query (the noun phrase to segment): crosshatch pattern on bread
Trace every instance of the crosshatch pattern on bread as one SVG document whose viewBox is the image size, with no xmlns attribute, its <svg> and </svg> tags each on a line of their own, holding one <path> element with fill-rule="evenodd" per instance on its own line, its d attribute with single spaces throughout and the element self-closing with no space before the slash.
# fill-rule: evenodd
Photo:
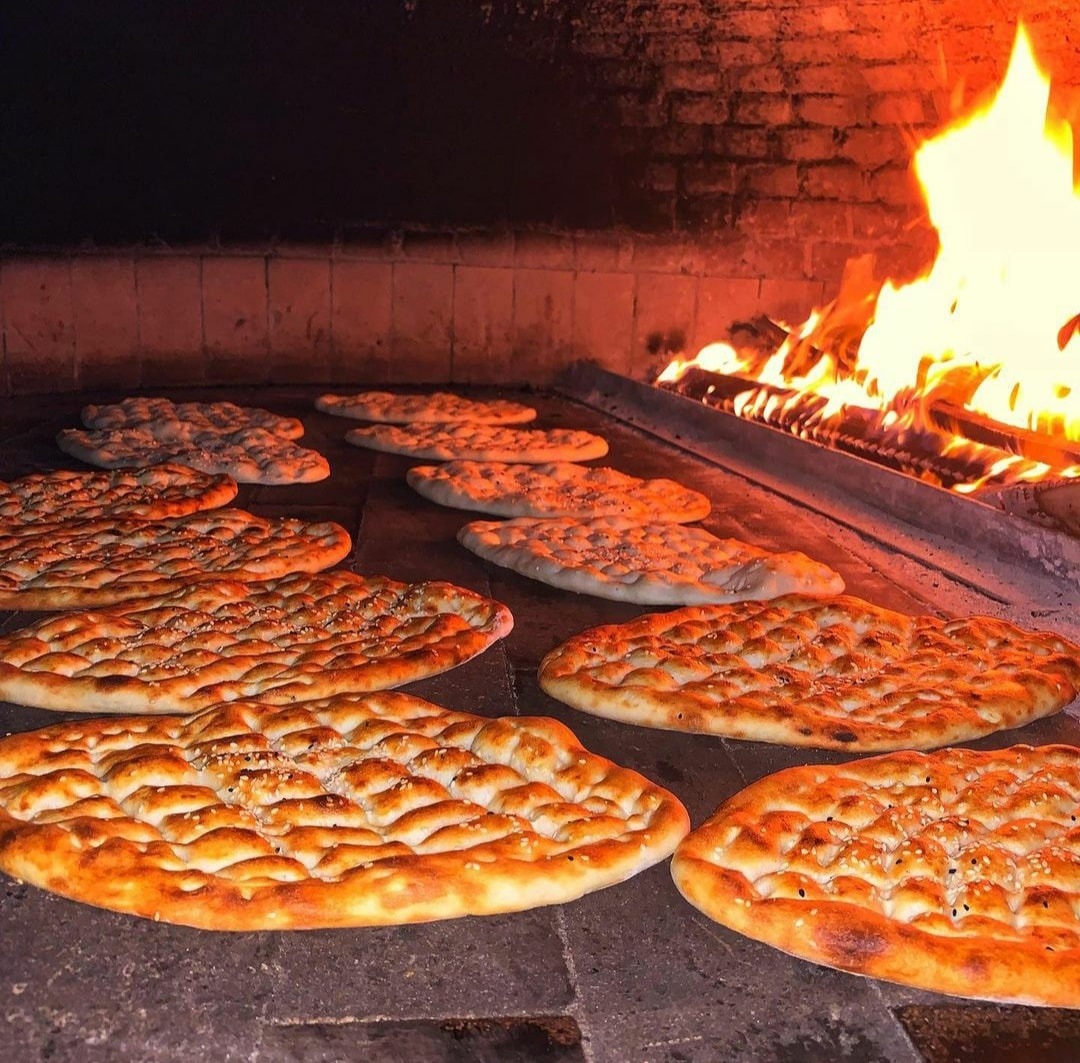
<svg viewBox="0 0 1080 1063">
<path fill-rule="evenodd" d="M 841 577 L 831 569 L 799 552 L 773 553 L 734 539 L 720 539 L 702 528 L 660 523 L 641 524 L 623 517 L 538 519 L 525 517 L 506 521 L 475 521 L 458 532 L 458 541 L 482 558 L 561 589 L 642 604 L 679 604 L 771 598 L 786 594 L 835 595 L 845 589 Z"/>
<path fill-rule="evenodd" d="M 33 525 L 37 531 L 49 524 L 112 517 L 155 519 L 174 517 L 227 505 L 237 494 L 237 483 L 225 475 L 209 475 L 180 465 L 163 464 L 146 469 L 127 469 L 105 472 L 59 470 L 28 475 L 9 482 L 0 482 L 0 529 L 7 525 Z"/>
<path fill-rule="evenodd" d="M 185 425 L 183 434 L 167 433 L 161 439 L 149 425 L 111 430 L 64 429 L 55 437 L 60 450 L 90 464 L 108 469 L 149 466 L 172 462 L 212 474 L 225 474 L 242 483 L 280 484 L 319 481 L 330 476 L 329 464 L 321 454 L 261 428 L 246 428 L 228 432 Z"/>
<path fill-rule="evenodd" d="M 836 766 L 799 766 L 760 780 L 732 798 L 682 842 L 672 863 L 673 878 L 689 901 L 719 923 L 792 954 L 840 969 L 946 993 L 1009 1002 L 1080 1008 L 1080 750 L 1066 746 L 1019 747 L 986 753 L 952 749 L 930 754 L 904 752 Z"/>
<path fill-rule="evenodd" d="M 254 697 L 280 704 L 350 692 L 384 689 L 448 670 L 478 654 L 511 630 L 513 620 L 505 605 L 444 582 L 406 584 L 381 577 L 333 571 L 314 575 L 300 574 L 262 583 L 209 581 L 156 598 L 142 599 L 99 611 L 62 614 L 0 637 L 0 699 L 57 711 L 191 713 L 218 702 Z"/>
<path fill-rule="evenodd" d="M 297 439 L 305 433 L 302 422 L 295 418 L 281 416 L 261 408 L 241 406 L 227 401 L 207 402 L 175 402 L 165 398 L 133 397 L 114 404 L 85 406 L 80 417 L 87 428 L 111 430 L 144 426 L 159 439 L 183 439 L 194 429 L 206 429 L 227 433 L 250 428 L 263 429 L 283 439 Z"/>
<path fill-rule="evenodd" d="M 333 415 L 375 422 L 405 424 L 415 422 L 513 424 L 527 423 L 535 419 L 536 411 L 531 407 L 505 400 L 479 400 L 469 399 L 447 392 L 402 395 L 379 391 L 370 391 L 348 395 L 325 394 L 315 399 L 315 408 Z"/>
<path fill-rule="evenodd" d="M 476 510 L 504 517 L 530 516 L 543 518 L 617 516 L 641 522 L 658 521 L 682 523 L 703 519 L 711 510 L 707 496 L 668 479 L 639 479 L 609 467 L 588 467 L 569 462 L 535 464 L 459 461 L 434 466 L 417 466 L 407 471 L 407 482 L 421 495 L 443 505 Z"/>
<path fill-rule="evenodd" d="M 70 723 L 0 739 L 0 868 L 18 878 L 88 903 L 141 916 L 216 930 L 251 930 L 396 924 L 519 910 L 566 901 L 625 879 L 668 856 L 689 828 L 686 812 L 676 798 L 639 775 L 583 749 L 569 730 L 552 719 L 521 717 L 490 719 L 447 710 L 405 694 L 385 694 L 311 701 L 281 710 L 250 702 L 218 707 L 193 717 L 119 718 Z"/>
<path fill-rule="evenodd" d="M 351 538 L 344 528 L 332 522 L 312 523 L 289 519 L 265 519 L 235 508 L 162 520 L 101 518 L 68 525 L 52 525 L 38 535 L 33 527 L 0 528 L 0 609 L 48 610 L 93 607 L 180 590 L 195 581 L 221 578 L 267 580 L 298 572 L 316 572 L 342 561 L 351 549 Z"/>
<path fill-rule="evenodd" d="M 403 427 L 386 424 L 378 424 L 350 430 L 345 436 L 346 441 L 356 446 L 433 460 L 467 459 L 485 461 L 539 463 L 564 460 L 579 461 L 602 457 L 608 452 L 608 443 L 601 437 L 581 430 L 561 429 L 526 429 L 467 423 L 420 424 Z"/>
<path fill-rule="evenodd" d="M 687 608 L 584 631 L 553 650 L 540 665 L 540 682 L 545 691 L 577 709 L 639 725 L 794 745 L 871 751 L 932 748 L 1018 726 L 1060 710 L 1075 698 L 1080 687 L 1080 648 L 1052 634 L 1026 632 L 1006 622 L 986 617 L 943 620 L 929 616 L 909 617 L 848 596 L 822 601 L 792 597 L 769 602 Z"/>
</svg>

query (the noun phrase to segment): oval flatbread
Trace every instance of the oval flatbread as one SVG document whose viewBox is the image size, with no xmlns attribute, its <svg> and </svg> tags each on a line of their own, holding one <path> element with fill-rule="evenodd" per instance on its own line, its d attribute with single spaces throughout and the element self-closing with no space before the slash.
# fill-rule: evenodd
<svg viewBox="0 0 1080 1063">
<path fill-rule="evenodd" d="M 296 439 L 304 434 L 303 424 L 296 418 L 284 417 L 260 408 L 240 406 L 227 401 L 204 402 L 175 402 L 165 398 L 133 397 L 114 404 L 85 406 L 81 413 L 83 424 L 88 428 L 112 431 L 125 428 L 143 427 L 158 439 L 185 439 L 192 430 L 210 430 L 226 434 L 245 429 L 258 428 L 284 439 Z"/>
<path fill-rule="evenodd" d="M 789 597 L 765 603 L 693 607 L 587 630 L 554 649 L 540 665 L 540 684 L 548 694 L 578 709 L 633 724 L 799 746 L 873 751 L 935 747 L 1016 727 L 1061 710 L 1080 691 L 1080 649 L 1055 635 L 1025 632 L 1004 621 L 983 617 L 943 620 L 930 616 L 910 617 L 846 596 L 826 601 Z"/>
<path fill-rule="evenodd" d="M 382 577 L 335 571 L 257 583 L 222 580 L 197 584 L 170 594 L 125 603 L 106 610 L 62 614 L 0 637 L 0 700 L 61 711 L 164 713 L 191 713 L 221 701 L 254 698 L 279 704 L 395 686 L 447 670 L 475 656 L 511 630 L 513 617 L 504 605 L 448 583 L 404 584 Z"/>
<path fill-rule="evenodd" d="M 762 779 L 724 803 L 715 815 L 681 842 L 672 863 L 673 878 L 686 899 L 719 923 L 799 957 L 844 970 L 945 993 L 1005 1002 L 1080 1008 L 1080 750 L 1068 746 L 1018 747 L 989 753 L 950 749 L 927 755 L 903 752 L 842 765 L 796 767 Z"/>
<path fill-rule="evenodd" d="M 311 523 L 288 519 L 263 519 L 241 510 L 227 509 L 161 520 L 101 518 L 46 527 L 40 534 L 34 526 L 0 527 L 0 609 L 47 610 L 85 608 L 108 605 L 129 599 L 166 594 L 198 581 L 223 578 L 259 580 L 278 578 L 293 572 L 316 572 L 340 562 L 351 550 L 351 538 L 344 528 L 334 523 Z"/>
<path fill-rule="evenodd" d="M 440 504 L 507 517 L 527 516 L 544 518 L 618 516 L 637 522 L 662 521 L 685 523 L 703 519 L 711 511 L 708 497 L 668 479 L 639 479 L 608 467 L 589 467 L 565 461 L 535 465 L 458 460 L 439 465 L 415 466 L 406 472 L 408 483 L 421 495 Z"/>
<path fill-rule="evenodd" d="M 119 718 L 75 722 L 0 739 L 0 868 L 15 877 L 83 902 L 158 920 L 217 930 L 256 930 L 387 925 L 514 911 L 565 902 L 630 877 L 668 856 L 689 828 L 686 812 L 673 796 L 636 773 L 586 751 L 567 728 L 551 719 L 522 717 L 486 718 L 447 710 L 408 695 L 387 693 L 307 702 L 282 710 L 249 701 L 215 708 L 193 717 Z"/>
<path fill-rule="evenodd" d="M 260 428 L 248 428 L 229 433 L 189 427 L 182 436 L 162 439 L 143 427 L 102 430 L 65 429 L 58 434 L 56 441 L 61 450 L 87 463 L 108 469 L 151 466 L 166 462 L 176 463 L 212 474 L 225 474 L 242 483 L 276 484 L 319 481 L 330 476 L 330 466 L 321 454 Z"/>
<path fill-rule="evenodd" d="M 236 482 L 225 475 L 210 475 L 176 464 L 162 464 L 145 469 L 129 469 L 101 472 L 59 470 L 26 476 L 0 485 L 0 525 L 33 525 L 39 530 L 48 524 L 111 517 L 155 519 L 174 517 L 227 505 L 237 494 Z"/>
<path fill-rule="evenodd" d="M 468 459 L 482 461 L 539 463 L 564 460 L 580 461 L 603 457 L 609 449 L 606 440 L 585 431 L 562 429 L 534 430 L 464 423 L 454 424 L 423 424 L 406 427 L 380 424 L 350 430 L 346 435 L 346 441 L 356 446 L 434 460 Z"/>
<path fill-rule="evenodd" d="M 798 552 L 774 554 L 734 539 L 721 540 L 703 529 L 663 523 L 640 524 L 622 517 L 602 517 L 591 520 L 519 518 L 503 522 L 473 521 L 458 532 L 459 541 L 479 556 L 528 577 L 570 591 L 643 604 L 679 604 L 771 598 L 786 594 L 833 595 L 841 592 L 845 584 L 836 572 Z"/>
<path fill-rule="evenodd" d="M 435 422 L 442 423 L 463 422 L 497 424 L 517 424 L 530 422 L 537 416 L 534 408 L 504 400 L 472 400 L 447 392 L 402 395 L 379 391 L 369 391 L 350 395 L 326 394 L 315 399 L 315 407 L 321 411 L 338 416 L 375 422 L 403 424 L 418 422 Z"/>
</svg>

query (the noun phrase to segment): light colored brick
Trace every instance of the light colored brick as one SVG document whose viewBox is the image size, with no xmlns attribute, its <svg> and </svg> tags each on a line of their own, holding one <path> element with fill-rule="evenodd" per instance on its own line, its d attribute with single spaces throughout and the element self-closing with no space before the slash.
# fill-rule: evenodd
<svg viewBox="0 0 1080 1063">
<path fill-rule="evenodd" d="M 573 318 L 574 274 L 569 270 L 528 270 L 516 270 L 514 280 L 514 308 L 512 350 L 509 367 L 509 383 L 548 384 L 560 370 L 573 360 Z"/>
<path fill-rule="evenodd" d="M 676 353 L 684 354 L 694 326 L 697 278 L 678 274 L 644 273 L 638 276 L 635 303 L 634 336 L 630 372 L 637 379 L 653 379 Z"/>
<path fill-rule="evenodd" d="M 13 258 L 5 260 L 0 268 L 0 283 L 2 287 L 7 374 L 12 394 L 74 390 L 76 386 L 73 309 L 70 264 L 68 258 Z"/>
<path fill-rule="evenodd" d="M 688 354 L 695 355 L 704 347 L 714 342 L 727 342 L 733 323 L 751 320 L 762 312 L 760 297 L 761 282 L 756 279 L 711 276 L 701 278 L 698 285 L 695 327 L 688 348 Z"/>
<path fill-rule="evenodd" d="M 137 299 L 134 258 L 129 256 L 75 256 L 71 263 L 72 293 L 75 328 L 76 374 L 79 388 L 85 390 L 108 387 L 129 388 L 142 385 L 142 370 L 138 328 Z"/>
<path fill-rule="evenodd" d="M 456 237 L 458 258 L 462 265 L 512 267 L 515 260 L 515 237 L 512 231 L 461 232 Z"/>
<path fill-rule="evenodd" d="M 761 285 L 761 303 L 769 317 L 789 326 L 801 324 L 815 308 L 819 308 L 834 295 L 835 282 L 830 286 L 829 295 L 825 294 L 826 288 L 821 281 L 765 278 Z"/>
<path fill-rule="evenodd" d="M 253 256 L 231 257 L 207 257 L 203 259 L 202 277 L 204 338 L 207 355 L 207 380 L 211 383 L 253 383 L 268 379 L 269 359 L 268 295 L 266 277 L 266 259 Z"/>
<path fill-rule="evenodd" d="M 514 263 L 517 268 L 553 270 L 560 269 L 574 269 L 574 244 L 571 234 L 520 231 L 516 234 Z"/>
<path fill-rule="evenodd" d="M 602 272 L 579 272 L 575 279 L 574 302 L 573 351 L 575 359 L 590 359 L 618 373 L 629 374 L 632 367 L 634 277 L 630 274 Z"/>
<path fill-rule="evenodd" d="M 331 264 L 328 258 L 272 258 L 268 265 L 270 341 L 270 380 L 275 383 L 325 381 L 331 378 L 332 349 L 330 328 L 331 310 Z"/>
<path fill-rule="evenodd" d="M 333 265 L 332 322 L 333 353 L 332 378 L 335 382 L 384 383 L 390 379 L 392 265 L 388 262 L 336 261 Z"/>
<path fill-rule="evenodd" d="M 138 305 L 138 324 L 142 358 L 143 383 L 148 386 L 200 384 L 206 381 L 202 321 L 201 259 L 195 256 L 155 256 L 137 258 L 135 265 Z"/>
<path fill-rule="evenodd" d="M 584 232 L 574 236 L 575 258 L 575 266 L 578 271 L 608 271 L 629 269 L 632 261 L 633 253 L 633 242 L 631 237 L 621 234 L 608 232 Z"/>
<path fill-rule="evenodd" d="M 455 269 L 454 286 L 453 350 L 451 376 L 454 382 L 479 383 L 497 383 L 505 378 L 505 367 L 513 342 L 514 270 L 494 267 L 460 266 Z"/>
<path fill-rule="evenodd" d="M 446 382 L 450 380 L 453 301 L 453 266 L 430 263 L 395 263 L 393 273 L 391 360 L 390 371 L 392 379 L 404 382 Z"/>
</svg>

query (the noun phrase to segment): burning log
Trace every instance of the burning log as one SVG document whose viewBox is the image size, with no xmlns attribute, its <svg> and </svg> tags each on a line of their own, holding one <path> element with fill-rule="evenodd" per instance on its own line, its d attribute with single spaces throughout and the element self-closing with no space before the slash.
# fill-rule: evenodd
<svg viewBox="0 0 1080 1063">
<path fill-rule="evenodd" d="M 980 414 L 944 401 L 934 400 L 929 405 L 930 416 L 934 423 L 944 430 L 964 437 L 972 441 L 997 448 L 1058 469 L 1080 464 L 1080 442 L 1046 435 L 1003 423 Z"/>
</svg>

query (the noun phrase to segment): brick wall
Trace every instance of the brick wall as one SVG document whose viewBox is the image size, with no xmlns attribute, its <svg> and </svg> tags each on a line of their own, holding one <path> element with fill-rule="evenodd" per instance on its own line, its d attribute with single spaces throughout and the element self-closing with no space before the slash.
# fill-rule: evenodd
<svg viewBox="0 0 1080 1063">
<path fill-rule="evenodd" d="M 45 183 L 24 158 L 6 158 L 9 192 L 0 206 L 2 349 L 0 388 L 4 392 L 225 381 L 541 381 L 570 359 L 585 357 L 643 376 L 677 350 L 694 351 L 757 312 L 795 321 L 832 296 L 846 259 L 871 250 L 883 275 L 908 276 L 930 260 L 934 245 L 910 170 L 911 144 L 935 131 L 999 81 L 1008 58 L 1020 5 L 1013 0 L 857 0 L 844 4 L 806 0 L 500 0 L 484 4 L 414 0 L 373 8 L 350 4 L 288 25 L 297 46 L 275 53 L 266 39 L 249 57 L 223 46 L 196 70 L 201 84 L 265 77 L 251 99 L 233 94 L 218 127 L 216 100 L 206 97 L 192 144 L 178 126 L 156 131 L 155 151 L 112 154 L 96 193 L 94 150 L 79 167 L 51 166 Z M 1055 77 L 1055 101 L 1065 111 L 1080 97 L 1080 5 L 1051 5 L 1025 15 L 1040 59 Z M 343 63 L 374 9 L 415 94 L 406 107 L 395 95 L 403 85 L 363 84 L 364 63 Z M 63 145 L 80 100 L 114 127 L 117 116 L 100 106 L 90 79 L 49 112 L 49 98 L 25 90 L 38 136 Z M 109 52 L 115 90 L 142 52 L 140 18 L 160 17 L 152 4 L 128 21 L 129 49 Z M 73 34 L 73 55 L 97 54 L 85 41 L 103 21 L 90 19 Z M 31 134 L 16 120 L 2 150 L 17 154 Z M 224 142 L 233 170 L 219 174 L 214 129 Z M 360 104 L 377 87 L 382 108 L 374 118 Z M 40 67 L 32 50 L 22 56 L 21 77 Z M 284 71 L 276 82 L 265 73 L 271 55 Z M 319 72 L 319 92 L 304 96 L 311 71 Z M 328 41 L 340 48 L 339 63 L 326 62 Z M 125 116 L 136 131 L 147 117 L 138 111 Z M 170 109 L 155 96 L 155 122 Z M 153 69 L 168 69 L 164 53 L 154 55 Z"/>
</svg>

